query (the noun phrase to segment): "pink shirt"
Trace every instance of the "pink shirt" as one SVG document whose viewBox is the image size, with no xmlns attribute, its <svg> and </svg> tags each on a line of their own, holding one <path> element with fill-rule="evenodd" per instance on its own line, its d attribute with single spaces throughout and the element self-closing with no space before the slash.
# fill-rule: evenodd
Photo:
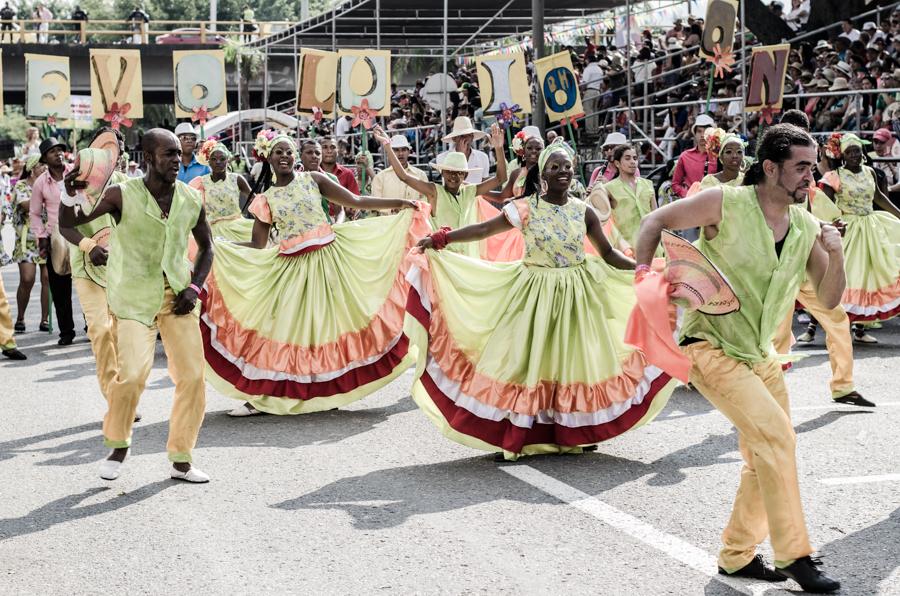
<svg viewBox="0 0 900 596">
<path fill-rule="evenodd" d="M 53 179 L 48 169 L 35 181 L 29 206 L 31 228 L 36 238 L 48 238 L 51 230 L 57 225 L 60 202 L 60 181 Z M 47 225 L 43 225 L 42 216 L 43 209 L 47 214 Z M 66 167 L 66 174 L 70 168 Z"/>
<path fill-rule="evenodd" d="M 672 187 L 677 195 L 682 198 L 686 196 L 688 191 L 693 183 L 701 181 L 705 175 L 712 174 L 717 172 L 717 161 L 704 152 L 699 152 L 695 147 L 682 153 L 679 158 L 672 179 Z"/>
</svg>

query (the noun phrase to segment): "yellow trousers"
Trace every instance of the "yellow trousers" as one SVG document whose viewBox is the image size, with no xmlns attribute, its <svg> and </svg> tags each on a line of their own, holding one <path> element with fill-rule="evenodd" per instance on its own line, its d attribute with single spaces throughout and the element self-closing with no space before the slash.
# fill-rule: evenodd
<svg viewBox="0 0 900 596">
<path fill-rule="evenodd" d="M 6 350 L 13 349 L 17 347 L 14 337 L 14 330 L 9 303 L 6 296 L 1 274 L 0 276 L 0 349 Z"/>
<path fill-rule="evenodd" d="M 168 372 L 175 386 L 173 406 L 171 411 L 167 449 L 170 462 L 190 462 L 205 412 L 205 361 L 197 311 L 181 316 L 173 314 L 174 293 L 167 289 L 162 308 L 156 316 L 155 325 L 150 327 L 130 319 L 118 319 L 117 326 L 118 373 L 108 390 L 108 410 L 103 423 L 104 445 L 113 448 L 130 447 L 134 416 L 154 360 L 157 330 L 161 336 L 168 362 Z"/>
<path fill-rule="evenodd" d="M 96 362 L 96 371 L 101 392 L 104 397 L 108 399 L 110 385 L 115 380 L 118 369 L 118 362 L 116 348 L 116 321 L 109 311 L 106 290 L 89 279 L 79 278 L 74 278 L 74 284 L 88 327 L 88 335 Z"/>
<path fill-rule="evenodd" d="M 796 439 L 789 415 L 789 400 L 780 364 L 772 359 L 751 366 L 727 356 L 724 352 L 704 341 L 684 346 L 684 351 L 693 362 L 689 380 L 737 429 L 739 447 L 744 460 L 739 487 L 729 522 L 722 536 L 723 546 L 718 559 L 720 566 L 731 573 L 747 565 L 755 555 L 757 547 L 769 534 L 776 561 L 792 561 L 811 553 L 800 496 L 795 455 Z"/>
<path fill-rule="evenodd" d="M 833 398 L 842 397 L 854 390 L 853 373 L 853 352 L 850 323 L 847 315 L 842 306 L 827 310 L 819 301 L 814 286 L 807 280 L 801 287 L 796 300 L 818 321 L 826 336 L 826 346 L 832 371 L 830 386 Z M 791 347 L 791 330 L 793 315 L 793 310 L 780 326 L 774 339 L 774 347 L 779 354 L 789 354 Z"/>
</svg>

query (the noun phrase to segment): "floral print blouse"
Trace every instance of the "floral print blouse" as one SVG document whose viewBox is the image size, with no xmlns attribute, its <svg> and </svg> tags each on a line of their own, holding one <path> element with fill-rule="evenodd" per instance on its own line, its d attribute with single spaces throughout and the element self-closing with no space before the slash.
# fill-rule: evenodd
<svg viewBox="0 0 900 596">
<path fill-rule="evenodd" d="M 505 205 L 503 211 L 510 223 L 522 231 L 525 243 L 525 251 L 523 262 L 528 265 L 553 268 L 562 268 L 576 266 L 584 261 L 585 255 L 583 242 L 586 232 L 585 215 L 586 203 L 570 197 L 564 205 L 558 205 L 542 200 L 536 194 L 525 198 L 517 199 Z"/>
</svg>

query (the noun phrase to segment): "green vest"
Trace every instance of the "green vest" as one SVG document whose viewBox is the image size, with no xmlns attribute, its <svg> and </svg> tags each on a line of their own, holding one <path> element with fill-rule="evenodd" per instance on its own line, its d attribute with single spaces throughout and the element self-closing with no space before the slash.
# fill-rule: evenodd
<svg viewBox="0 0 900 596">
<path fill-rule="evenodd" d="M 806 264 L 820 229 L 817 221 L 810 213 L 796 206 L 789 207 L 790 224 L 780 256 L 776 256 L 773 233 L 766 223 L 753 186 L 736 187 L 723 186 L 722 218 L 715 239 L 706 240 L 703 232 L 696 245 L 722 272 L 731 284 L 741 303 L 740 311 L 722 316 L 705 315 L 697 311 L 690 311 L 685 316 L 681 336 L 706 340 L 736 360 L 752 363 L 764 361 L 774 352 L 773 339 L 778 327 L 792 308 L 800 286 L 806 278 Z"/>
<path fill-rule="evenodd" d="M 431 218 L 435 231 L 445 226 L 455 229 L 479 222 L 478 211 L 478 199 L 476 195 L 477 185 L 464 183 L 460 188 L 455 196 L 446 190 L 442 184 L 435 184 L 437 196 L 436 207 L 436 215 Z M 480 242 L 448 244 L 447 250 L 476 258 L 480 257 Z"/>
<path fill-rule="evenodd" d="M 142 178 L 133 178 L 120 185 L 122 196 L 121 216 L 111 241 L 107 271 L 108 284 L 107 289 L 110 311 L 119 318 L 134 320 L 150 327 L 163 304 L 164 293 L 167 285 L 177 294 L 190 284 L 192 267 L 186 256 L 189 237 L 198 220 L 203 203 L 198 192 L 177 180 L 169 216 L 164 219 L 158 205 L 146 187 Z"/>
<path fill-rule="evenodd" d="M 610 197 L 616 200 L 616 206 L 613 210 L 613 217 L 616 227 L 625 239 L 632 247 L 636 246 L 641 220 L 652 211 L 653 202 L 655 195 L 652 182 L 644 178 L 637 178 L 635 190 L 625 183 L 618 177 L 603 186 Z"/>
<path fill-rule="evenodd" d="M 89 276 L 86 271 L 84 261 L 90 257 L 76 246 L 70 246 L 70 260 L 73 278 L 80 278 L 89 279 L 105 287 L 105 273 L 106 267 L 93 267 L 94 276 Z M 90 238 L 103 229 L 108 228 L 113 231 L 115 227 L 115 220 L 109 215 L 104 215 L 93 221 L 75 227 L 83 236 Z M 125 182 L 128 178 L 125 174 L 116 170 L 112 175 L 106 188 Z"/>
</svg>

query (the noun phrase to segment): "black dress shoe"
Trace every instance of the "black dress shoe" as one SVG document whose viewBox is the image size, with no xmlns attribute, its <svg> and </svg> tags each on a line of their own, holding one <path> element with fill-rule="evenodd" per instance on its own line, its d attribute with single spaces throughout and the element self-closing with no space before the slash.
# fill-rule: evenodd
<svg viewBox="0 0 900 596">
<path fill-rule="evenodd" d="M 876 404 L 866 399 L 857 392 L 853 391 L 845 395 L 832 400 L 838 403 L 858 406 L 863 407 L 876 407 Z"/>
<path fill-rule="evenodd" d="M 58 345 L 61 346 L 67 346 L 72 344 L 74 339 L 74 335 L 66 335 L 61 337 L 58 341 Z"/>
<path fill-rule="evenodd" d="M 13 360 L 26 360 L 27 356 L 15 347 L 11 349 L 6 349 L 2 350 L 2 355 L 7 358 Z"/>
<path fill-rule="evenodd" d="M 821 564 L 821 560 L 807 556 L 797 560 L 786 568 L 776 568 L 775 572 L 793 580 L 797 582 L 804 591 L 812 593 L 830 593 L 836 591 L 840 588 L 840 583 L 824 575 L 817 567 Z"/>
<path fill-rule="evenodd" d="M 39 331 L 44 332 L 50 332 L 50 327 L 48 323 L 46 322 L 41 322 L 39 325 Z"/>
<path fill-rule="evenodd" d="M 729 573 L 719 566 L 718 570 L 719 574 L 723 575 L 756 579 L 768 582 L 785 582 L 787 578 L 779 574 L 771 567 L 767 565 L 761 554 L 757 554 L 748 564 L 733 573 Z"/>
<path fill-rule="evenodd" d="M 14 325 L 14 332 L 17 334 L 24 333 L 26 330 L 26 326 L 24 322 L 19 322 L 17 321 Z"/>
</svg>

